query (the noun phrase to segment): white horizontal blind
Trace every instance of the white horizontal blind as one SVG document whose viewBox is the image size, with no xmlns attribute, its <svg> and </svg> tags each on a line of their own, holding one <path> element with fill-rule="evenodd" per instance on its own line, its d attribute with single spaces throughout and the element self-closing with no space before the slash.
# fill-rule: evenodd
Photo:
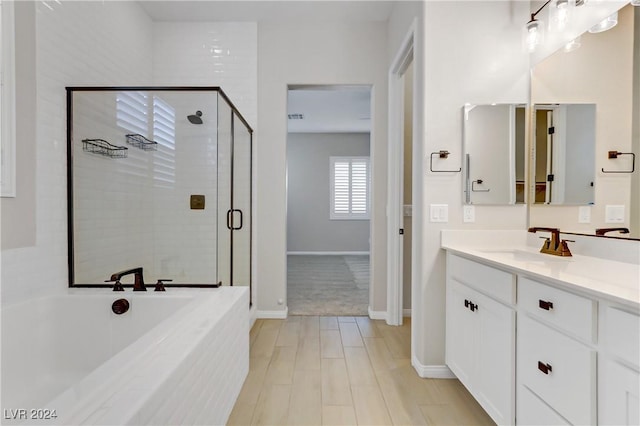
<svg viewBox="0 0 640 426">
<path fill-rule="evenodd" d="M 117 93 L 116 103 L 117 113 L 117 124 L 122 128 L 132 133 L 140 134 L 145 137 L 149 137 L 148 112 L 148 97 L 146 93 L 142 92 L 123 91 Z"/>
<path fill-rule="evenodd" d="M 153 140 L 158 143 L 158 148 L 154 156 L 154 178 L 156 186 L 167 187 L 172 187 L 176 180 L 175 139 L 176 130 L 175 119 L 175 109 L 168 103 L 158 96 L 153 96 Z"/>
<path fill-rule="evenodd" d="M 369 219 L 370 215 L 369 201 L 370 197 L 370 182 L 369 157 L 330 157 L 331 193 L 331 202 L 330 219 L 334 220 L 345 219 Z"/>
</svg>

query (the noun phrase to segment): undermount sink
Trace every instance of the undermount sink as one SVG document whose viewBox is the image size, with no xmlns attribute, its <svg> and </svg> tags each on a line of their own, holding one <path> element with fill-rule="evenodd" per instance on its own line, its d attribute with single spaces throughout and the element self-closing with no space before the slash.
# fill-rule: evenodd
<svg viewBox="0 0 640 426">
<path fill-rule="evenodd" d="M 487 249 L 485 250 L 478 250 L 484 253 L 499 255 L 512 260 L 527 262 L 538 262 L 542 263 L 549 262 L 568 262 L 571 258 L 533 252 L 517 249 Z"/>
</svg>

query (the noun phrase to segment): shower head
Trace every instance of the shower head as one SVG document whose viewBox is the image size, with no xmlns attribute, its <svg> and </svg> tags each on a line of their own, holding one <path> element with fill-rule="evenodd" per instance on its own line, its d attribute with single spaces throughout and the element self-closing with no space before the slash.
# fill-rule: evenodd
<svg viewBox="0 0 640 426">
<path fill-rule="evenodd" d="M 203 124 L 203 121 L 201 117 L 202 116 L 202 112 L 198 110 L 199 111 L 196 111 L 195 115 L 190 115 L 187 117 L 190 123 L 195 124 Z"/>
</svg>

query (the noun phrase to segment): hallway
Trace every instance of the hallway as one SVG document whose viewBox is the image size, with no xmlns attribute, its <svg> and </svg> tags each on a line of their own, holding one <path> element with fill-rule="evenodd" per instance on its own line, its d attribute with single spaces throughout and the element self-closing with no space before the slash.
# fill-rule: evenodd
<svg viewBox="0 0 640 426">
<path fill-rule="evenodd" d="M 368 255 L 288 255 L 287 260 L 287 303 L 290 315 L 332 315 L 336 316 L 355 315 L 368 315 L 370 271 Z"/>
</svg>

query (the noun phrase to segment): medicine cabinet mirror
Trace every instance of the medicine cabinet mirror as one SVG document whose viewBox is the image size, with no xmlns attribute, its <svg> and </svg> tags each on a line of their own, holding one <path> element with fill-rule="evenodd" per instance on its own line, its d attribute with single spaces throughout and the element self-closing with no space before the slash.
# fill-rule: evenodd
<svg viewBox="0 0 640 426">
<path fill-rule="evenodd" d="M 463 106 L 463 145 L 464 153 L 463 192 L 465 204 L 506 205 L 525 202 L 525 138 L 526 104 L 468 105 Z"/>
<path fill-rule="evenodd" d="M 609 152 L 634 153 L 637 160 L 640 154 L 640 8 L 628 4 L 618 11 L 618 22 L 615 27 L 600 33 L 583 33 L 578 41 L 579 49 L 561 49 L 536 64 L 531 71 L 532 132 L 531 157 L 529 197 L 530 203 L 529 226 L 555 226 L 565 231 L 594 236 L 599 228 L 628 228 L 631 233 L 608 232 L 606 236 L 640 238 L 640 171 L 636 160 L 634 173 L 633 155 L 610 156 Z M 552 136 L 544 133 L 548 122 L 556 129 Z M 575 134 L 576 138 L 577 146 L 570 146 Z M 567 142 L 566 147 L 557 142 L 563 139 Z M 555 152 L 564 150 L 558 157 Z"/>
</svg>

